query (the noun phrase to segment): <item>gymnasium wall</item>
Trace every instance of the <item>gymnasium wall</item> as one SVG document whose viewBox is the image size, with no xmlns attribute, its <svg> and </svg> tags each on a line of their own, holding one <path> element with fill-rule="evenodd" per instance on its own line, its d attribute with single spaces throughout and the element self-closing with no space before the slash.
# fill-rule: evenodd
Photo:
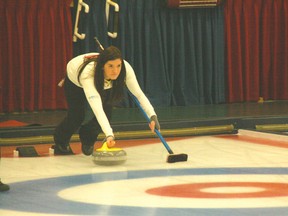
<svg viewBox="0 0 288 216">
<path fill-rule="evenodd" d="M 66 63 L 74 56 L 86 52 L 97 51 L 94 39 L 96 35 L 105 46 L 115 45 L 121 48 L 125 59 L 129 61 L 134 68 L 139 82 L 144 91 L 155 106 L 186 106 L 200 104 L 212 104 L 257 101 L 261 96 L 266 100 L 288 100 L 288 67 L 287 22 L 288 2 L 284 0 L 226 0 L 219 6 L 211 8 L 177 9 L 166 8 L 160 0 L 117 0 L 120 7 L 118 33 L 117 38 L 112 38 L 107 35 L 107 31 L 112 26 L 107 26 L 105 10 L 105 0 L 89 0 L 83 1 L 91 7 L 88 14 L 82 11 L 79 22 L 79 31 L 86 34 L 85 40 L 72 41 L 78 0 L 73 0 L 74 8 L 70 7 L 72 1 L 54 0 L 1 0 L 0 5 L 0 47 L 1 51 L 0 64 L 0 113 L 66 109 L 63 90 L 56 85 L 65 74 Z M 121 106 L 131 106 L 130 100 L 125 100 Z"/>
</svg>

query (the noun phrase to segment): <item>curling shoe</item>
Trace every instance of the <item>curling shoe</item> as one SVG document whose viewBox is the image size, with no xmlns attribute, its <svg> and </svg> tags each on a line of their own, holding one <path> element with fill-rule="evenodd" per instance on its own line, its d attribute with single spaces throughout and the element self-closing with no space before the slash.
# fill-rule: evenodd
<svg viewBox="0 0 288 216">
<path fill-rule="evenodd" d="M 94 145 L 90 146 L 92 145 L 86 145 L 82 144 L 81 149 L 83 154 L 87 156 L 93 155 L 92 154 L 94 149 Z"/>
<path fill-rule="evenodd" d="M 0 181 L 0 192 L 8 191 L 10 189 L 9 185 L 5 184 Z"/>
<path fill-rule="evenodd" d="M 54 145 L 53 144 L 52 149 L 54 149 L 54 155 L 74 155 L 74 154 L 70 146 L 68 145 L 69 146 Z"/>
</svg>

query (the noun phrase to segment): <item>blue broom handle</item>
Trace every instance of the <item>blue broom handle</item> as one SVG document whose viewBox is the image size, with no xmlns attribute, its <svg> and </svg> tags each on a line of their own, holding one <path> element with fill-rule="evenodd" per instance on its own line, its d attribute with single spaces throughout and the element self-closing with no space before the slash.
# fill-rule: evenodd
<svg viewBox="0 0 288 216">
<path fill-rule="evenodd" d="M 128 91 L 130 95 L 136 104 L 139 108 L 146 119 L 148 123 L 150 123 L 150 119 L 142 107 L 138 99 L 129 91 Z M 164 145 L 167 150 L 170 154 L 174 154 L 173 152 L 166 141 L 165 140 L 158 129 L 155 128 L 154 130 L 155 132 L 158 136 Z"/>
<path fill-rule="evenodd" d="M 158 136 L 162 142 L 169 153 L 170 154 L 175 154 L 173 152 L 163 137 L 159 131 L 159 130 L 155 128 L 154 130 L 155 132 Z"/>
</svg>

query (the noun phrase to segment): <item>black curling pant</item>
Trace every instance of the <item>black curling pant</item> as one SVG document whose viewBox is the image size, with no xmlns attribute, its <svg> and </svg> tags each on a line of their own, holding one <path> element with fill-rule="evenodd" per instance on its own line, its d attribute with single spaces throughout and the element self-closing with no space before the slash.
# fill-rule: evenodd
<svg viewBox="0 0 288 216">
<path fill-rule="evenodd" d="M 56 145 L 60 145 L 65 146 L 69 145 L 70 140 L 72 135 L 79 129 L 79 136 L 82 144 L 92 146 L 95 142 L 99 134 L 102 130 L 95 116 L 94 116 L 88 122 L 84 115 L 88 113 L 87 107 L 91 110 L 85 95 L 83 89 L 77 86 L 70 81 L 68 77 L 66 77 L 64 85 L 65 94 L 68 106 L 67 115 L 63 120 L 56 128 L 54 134 L 54 141 Z M 110 90 L 105 90 L 105 94 L 102 98 L 103 108 L 109 121 L 110 121 L 112 112 L 112 106 L 107 104 L 108 98 L 109 100 Z M 85 124 L 83 124 L 84 118 L 85 120 Z"/>
</svg>

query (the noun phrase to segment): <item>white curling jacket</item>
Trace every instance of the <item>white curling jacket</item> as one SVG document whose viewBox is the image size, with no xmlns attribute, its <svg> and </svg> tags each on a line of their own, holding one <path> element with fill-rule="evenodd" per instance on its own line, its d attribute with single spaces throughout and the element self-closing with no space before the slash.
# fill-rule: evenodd
<svg viewBox="0 0 288 216">
<path fill-rule="evenodd" d="M 69 61 L 67 65 L 67 76 L 73 83 L 79 87 L 83 88 L 84 92 L 89 103 L 96 117 L 96 118 L 100 125 L 102 130 L 106 137 L 111 135 L 114 136 L 113 131 L 106 115 L 103 109 L 101 97 L 96 88 L 94 84 L 94 74 L 95 62 L 91 62 L 86 66 L 81 74 L 80 79 L 80 84 L 78 81 L 78 72 L 79 68 L 84 61 L 85 56 L 97 55 L 99 53 L 86 53 L 88 54 L 83 54 L 76 57 Z M 139 101 L 146 114 L 150 117 L 156 114 L 153 107 L 141 89 L 136 78 L 134 71 L 130 64 L 124 60 L 126 71 L 126 77 L 125 81 L 128 88 L 131 92 Z M 109 88 L 113 87 L 112 84 Z"/>
</svg>

